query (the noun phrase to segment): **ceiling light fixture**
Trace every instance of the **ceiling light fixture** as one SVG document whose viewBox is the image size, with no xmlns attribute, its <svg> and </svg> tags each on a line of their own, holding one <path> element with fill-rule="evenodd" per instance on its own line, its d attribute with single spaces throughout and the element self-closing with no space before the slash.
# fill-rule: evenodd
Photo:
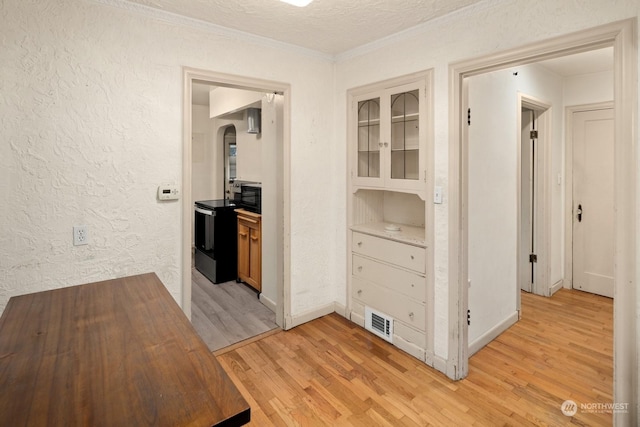
<svg viewBox="0 0 640 427">
<path fill-rule="evenodd" d="M 299 7 L 304 7 L 311 3 L 314 0 L 280 0 L 280 1 Z"/>
</svg>

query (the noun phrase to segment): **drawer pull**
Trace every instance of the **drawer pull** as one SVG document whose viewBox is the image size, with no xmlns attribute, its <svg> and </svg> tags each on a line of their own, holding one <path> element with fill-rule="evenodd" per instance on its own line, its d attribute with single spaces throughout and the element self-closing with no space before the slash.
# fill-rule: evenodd
<svg viewBox="0 0 640 427">
<path fill-rule="evenodd" d="M 410 256 L 411 260 L 414 260 L 414 256 L 412 255 Z"/>
<path fill-rule="evenodd" d="M 362 245 L 362 241 L 360 241 L 357 243 L 358 247 L 361 247 Z"/>
<path fill-rule="evenodd" d="M 357 269 L 360 273 L 361 272 L 363 268 L 362 266 L 358 266 Z"/>
<path fill-rule="evenodd" d="M 247 233 L 245 232 L 240 232 L 239 235 L 244 238 L 245 237 L 247 236 Z"/>
<path fill-rule="evenodd" d="M 357 294 L 360 295 L 362 294 L 362 290 L 360 288 L 358 291 L 357 289 Z"/>
<path fill-rule="evenodd" d="M 412 321 L 414 318 L 414 313 L 412 312 L 409 313 L 409 317 Z"/>
</svg>

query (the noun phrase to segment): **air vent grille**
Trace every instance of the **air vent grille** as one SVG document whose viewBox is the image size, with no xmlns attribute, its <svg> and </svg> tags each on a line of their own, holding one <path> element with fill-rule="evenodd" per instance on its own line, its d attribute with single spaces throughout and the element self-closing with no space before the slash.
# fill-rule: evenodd
<svg viewBox="0 0 640 427">
<path fill-rule="evenodd" d="M 389 342 L 392 342 L 393 338 L 393 319 L 389 316 L 373 309 L 369 307 L 365 307 L 365 329 L 366 329 Z"/>
</svg>

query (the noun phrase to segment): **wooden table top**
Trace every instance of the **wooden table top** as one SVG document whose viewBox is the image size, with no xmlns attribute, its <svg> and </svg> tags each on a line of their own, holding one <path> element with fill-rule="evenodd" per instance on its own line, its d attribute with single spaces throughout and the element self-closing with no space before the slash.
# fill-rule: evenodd
<svg viewBox="0 0 640 427">
<path fill-rule="evenodd" d="M 246 424 L 250 418 L 249 406 L 156 275 L 151 273 L 141 275 L 13 297 L 9 301 L 0 319 L 0 426 L 233 426 Z"/>
</svg>

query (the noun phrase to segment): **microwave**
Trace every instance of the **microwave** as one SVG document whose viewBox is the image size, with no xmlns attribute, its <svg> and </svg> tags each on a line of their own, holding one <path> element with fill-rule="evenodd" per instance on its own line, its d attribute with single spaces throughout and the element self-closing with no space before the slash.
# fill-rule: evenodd
<svg viewBox="0 0 640 427">
<path fill-rule="evenodd" d="M 261 184 L 244 184 L 241 186 L 240 197 L 240 205 L 245 209 L 252 212 L 257 213 L 261 213 Z"/>
</svg>

